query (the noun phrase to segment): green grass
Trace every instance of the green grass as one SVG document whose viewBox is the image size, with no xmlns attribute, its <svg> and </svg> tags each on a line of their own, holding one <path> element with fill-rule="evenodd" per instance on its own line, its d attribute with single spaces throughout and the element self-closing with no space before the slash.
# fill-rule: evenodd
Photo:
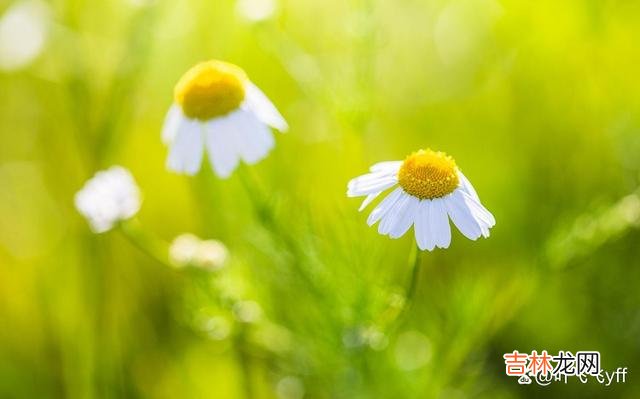
<svg viewBox="0 0 640 399">
<path fill-rule="evenodd" d="M 40 56 L 20 70 L 0 71 L 0 343 L 0 397 L 280 398 L 295 399 L 303 386 L 307 398 L 417 398 L 638 397 L 640 391 L 632 376 L 640 367 L 639 258 L 640 79 L 637 75 L 640 4 L 630 1 L 367 0 L 280 1 L 273 17 L 257 23 L 246 20 L 232 1 L 153 1 L 139 7 L 125 0 L 99 1 L 50 1 L 46 43 Z M 265 91 L 289 121 L 290 132 L 276 135 L 277 146 L 267 159 L 222 181 L 207 166 L 194 178 L 168 173 L 160 131 L 177 80 L 193 63 L 213 58 L 236 62 Z M 367 212 L 358 213 L 359 200 L 346 198 L 346 183 L 377 161 L 400 159 L 423 146 L 443 150 L 454 157 L 498 221 L 489 239 L 471 242 L 455 231 L 450 249 L 424 253 L 412 306 L 401 309 L 411 270 L 412 233 L 393 241 L 365 225 Z M 220 273 L 173 269 L 143 253 L 117 230 L 95 236 L 73 206 L 73 195 L 96 171 L 118 163 L 131 169 L 145 197 L 138 219 L 143 232 L 167 243 L 183 231 L 225 242 L 232 257 Z M 604 368 L 630 367 L 630 381 L 607 388 L 594 383 L 522 387 L 504 373 L 503 353 L 514 351 L 599 350 Z M 258 302 L 263 316 L 255 323 L 240 323 L 234 316 L 239 301 Z M 0 14 L 14 3 L 0 0 Z"/>
</svg>

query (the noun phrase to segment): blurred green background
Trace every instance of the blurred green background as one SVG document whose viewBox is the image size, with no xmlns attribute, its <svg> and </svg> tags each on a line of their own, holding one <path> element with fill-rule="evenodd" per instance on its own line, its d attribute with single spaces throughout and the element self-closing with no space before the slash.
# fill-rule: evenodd
<svg viewBox="0 0 640 399">
<path fill-rule="evenodd" d="M 638 398 L 640 390 L 635 374 L 640 368 L 640 201 L 638 188 L 640 167 L 640 2 L 629 0 L 325 0 L 311 1 L 275 0 L 205 1 L 119 0 L 0 1 L 0 398 L 462 398 Z M 196 178 L 167 173 L 160 131 L 176 80 L 193 64 L 213 57 L 240 64 L 281 110 L 291 127 L 267 159 L 244 171 L 254 182 L 244 188 L 237 172 L 228 180 L 217 180 L 207 164 Z M 450 249 L 424 253 L 416 300 L 399 322 L 414 237 L 390 240 L 366 225 L 358 200 L 345 198 L 346 183 L 377 161 L 399 159 L 424 146 L 451 153 L 498 221 L 489 239 L 471 242 L 455 231 Z M 220 240 L 229 248 L 230 260 L 221 272 L 170 268 L 139 251 L 119 230 L 94 236 L 73 205 L 73 195 L 96 171 L 117 163 L 131 169 L 145 197 L 138 220 L 143 231 L 167 242 L 183 232 Z M 604 370 L 629 367 L 628 382 L 605 387 L 596 382 L 522 386 L 505 374 L 503 353 L 518 351 L 600 350 Z M 267 200 L 256 209 L 256 196 Z"/>
</svg>

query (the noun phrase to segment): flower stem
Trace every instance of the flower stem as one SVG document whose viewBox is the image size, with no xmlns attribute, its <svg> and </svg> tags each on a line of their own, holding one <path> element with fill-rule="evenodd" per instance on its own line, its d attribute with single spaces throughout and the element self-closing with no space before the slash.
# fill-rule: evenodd
<svg viewBox="0 0 640 399">
<path fill-rule="evenodd" d="M 166 266 L 170 266 L 170 263 L 168 259 L 168 248 L 167 244 L 156 237 L 149 234 L 142 229 L 138 219 L 131 219 L 121 222 L 118 226 L 121 233 L 130 243 L 154 260 Z"/>
<path fill-rule="evenodd" d="M 410 276 L 406 288 L 404 298 L 405 299 L 404 303 L 397 312 L 388 310 L 383 313 L 383 325 L 386 325 L 387 334 L 391 334 L 400 327 L 407 316 L 415 300 L 422 261 L 422 252 L 415 244 L 411 250 L 407 263 L 410 269 Z M 389 314 L 390 312 L 392 316 L 384 316 Z"/>
<path fill-rule="evenodd" d="M 411 306 L 414 301 L 417 288 L 422 260 L 422 251 L 414 244 L 409 259 L 409 265 L 411 269 L 411 274 L 405 296 L 407 301 L 407 306 Z"/>
</svg>

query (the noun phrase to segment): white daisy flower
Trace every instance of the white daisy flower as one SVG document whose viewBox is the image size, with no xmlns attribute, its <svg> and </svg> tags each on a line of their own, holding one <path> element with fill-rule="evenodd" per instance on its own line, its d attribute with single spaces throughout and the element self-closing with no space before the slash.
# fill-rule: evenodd
<svg viewBox="0 0 640 399">
<path fill-rule="evenodd" d="M 349 182 L 347 194 L 350 197 L 367 196 L 359 209 L 361 211 L 386 189 L 396 187 L 386 198 L 379 203 L 369 216 L 367 222 L 371 226 L 379 221 L 378 233 L 398 239 L 413 226 L 417 243 L 421 250 L 432 250 L 436 247 L 441 248 L 448 248 L 451 238 L 449 217 L 455 225 L 468 239 L 475 240 L 481 236 L 489 237 L 489 229 L 495 225 L 495 218 L 480 202 L 478 195 L 469 181 L 458 168 L 453 158 L 442 152 L 438 152 L 428 149 L 415 152 L 402 161 L 381 162 L 372 166 L 369 173 L 353 179 Z"/>
<path fill-rule="evenodd" d="M 75 205 L 77 209 L 87 220 L 92 230 L 96 233 L 100 233 L 108 231 L 119 221 L 128 219 L 136 215 L 140 208 L 141 201 L 139 188 L 130 172 L 121 166 L 113 166 L 107 170 L 98 172 L 89 180 L 85 184 L 81 190 L 75 194 Z"/>
<path fill-rule="evenodd" d="M 192 175 L 199 172 L 205 151 L 217 176 L 224 178 L 230 176 L 241 160 L 248 164 L 254 164 L 265 158 L 275 143 L 270 127 L 283 132 L 288 129 L 288 125 L 276 108 L 261 90 L 250 81 L 243 70 L 235 65 L 220 61 L 214 60 L 198 64 L 186 72 L 176 85 L 174 92 L 174 103 L 169 110 L 165 120 L 162 136 L 163 142 L 170 147 L 166 165 L 169 170 Z"/>
</svg>

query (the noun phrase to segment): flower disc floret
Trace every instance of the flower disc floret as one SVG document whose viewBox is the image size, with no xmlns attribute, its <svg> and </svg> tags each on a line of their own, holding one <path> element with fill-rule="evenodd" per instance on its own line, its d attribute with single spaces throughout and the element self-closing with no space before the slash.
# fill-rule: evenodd
<svg viewBox="0 0 640 399">
<path fill-rule="evenodd" d="M 398 182 L 405 192 L 418 198 L 423 199 L 431 199 L 443 197 L 453 192 L 459 186 L 459 180 L 457 167 L 454 159 L 443 152 L 428 149 L 426 150 L 420 150 L 409 155 L 402 164 L 398 172 Z"/>
<path fill-rule="evenodd" d="M 232 64 L 215 60 L 196 64 L 184 74 L 175 86 L 174 95 L 175 102 L 179 105 L 186 116 L 193 119 L 206 120 L 225 115 L 239 108 L 245 97 L 245 83 L 248 78 L 242 69 Z"/>
</svg>

